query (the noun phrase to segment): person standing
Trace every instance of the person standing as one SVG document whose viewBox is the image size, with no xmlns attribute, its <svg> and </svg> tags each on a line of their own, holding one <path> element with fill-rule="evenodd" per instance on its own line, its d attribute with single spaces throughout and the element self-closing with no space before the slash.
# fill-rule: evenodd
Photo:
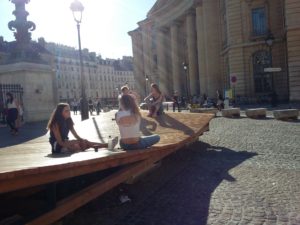
<svg viewBox="0 0 300 225">
<path fill-rule="evenodd" d="M 78 107 L 78 101 L 76 99 L 73 99 L 72 103 L 71 101 L 71 105 L 74 115 L 77 115 Z"/>
<path fill-rule="evenodd" d="M 96 107 L 97 115 L 99 115 L 101 111 L 101 106 L 102 108 L 101 103 L 101 102 L 99 98 L 98 98 L 96 102 Z"/>
<path fill-rule="evenodd" d="M 19 113 L 18 108 L 18 103 L 14 98 L 12 94 L 13 93 L 8 92 L 7 94 L 6 92 L 6 98 L 7 98 L 6 102 L 7 112 L 7 118 L 6 116 L 7 123 L 10 128 L 10 131 L 12 135 L 17 135 L 18 133 L 18 128 L 16 123 L 18 118 Z"/>
<path fill-rule="evenodd" d="M 177 105 L 178 111 L 179 113 L 180 111 L 179 102 L 179 98 L 178 93 L 179 92 L 175 91 L 173 97 L 173 111 L 174 113 Z"/>
<path fill-rule="evenodd" d="M 115 118 L 121 135 L 120 142 L 120 146 L 125 150 L 138 150 L 145 149 L 159 142 L 160 136 L 156 134 L 148 136 L 141 136 L 140 129 L 141 119 L 141 115 L 138 107 L 135 101 L 131 95 L 123 95 L 120 99 L 120 110 L 116 113 Z"/>
<path fill-rule="evenodd" d="M 94 105 L 92 99 L 89 99 L 88 104 L 90 115 L 93 115 L 94 107 Z"/>
<path fill-rule="evenodd" d="M 220 110 L 224 109 L 224 99 L 221 93 L 219 92 L 221 91 L 217 91 L 217 104 L 216 105 L 219 111 L 222 111 Z"/>
</svg>

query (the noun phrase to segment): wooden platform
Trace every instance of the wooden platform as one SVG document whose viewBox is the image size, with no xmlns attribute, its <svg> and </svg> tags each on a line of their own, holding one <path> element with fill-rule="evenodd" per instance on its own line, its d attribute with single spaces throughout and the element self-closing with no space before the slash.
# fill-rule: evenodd
<svg viewBox="0 0 300 225">
<path fill-rule="evenodd" d="M 42 216 L 28 223 L 29 224 L 41 224 L 52 223 L 114 187 L 140 172 L 150 165 L 173 152 L 194 141 L 209 128 L 209 122 L 214 116 L 210 114 L 168 113 L 156 119 L 143 117 L 142 124 L 142 132 L 145 136 L 154 133 L 161 135 L 161 141 L 150 149 L 126 152 L 121 150 L 109 151 L 105 149 L 95 153 L 93 149 L 74 154 L 65 154 L 54 156 L 50 154 L 51 150 L 46 136 L 35 139 L 19 145 L 2 148 L 0 152 L 0 193 L 8 193 L 12 191 L 19 190 L 40 185 L 63 180 L 81 175 L 88 174 L 105 169 L 125 165 L 121 170 L 73 195 L 57 203 L 55 208 Z M 119 133 L 116 123 L 112 120 L 115 112 L 109 112 L 80 123 L 76 123 L 75 128 L 81 136 L 94 141 L 106 142 L 109 135 L 118 137 Z"/>
</svg>

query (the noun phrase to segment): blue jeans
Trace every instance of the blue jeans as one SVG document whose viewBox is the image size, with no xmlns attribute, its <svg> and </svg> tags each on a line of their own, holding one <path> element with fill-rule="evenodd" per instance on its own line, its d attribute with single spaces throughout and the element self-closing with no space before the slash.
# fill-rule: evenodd
<svg viewBox="0 0 300 225">
<path fill-rule="evenodd" d="M 120 145 L 122 149 L 127 150 L 135 150 L 139 149 L 139 150 L 148 148 L 149 147 L 159 142 L 160 138 L 160 136 L 156 134 L 148 136 L 141 136 L 138 143 L 134 144 L 125 144 L 120 141 Z"/>
</svg>

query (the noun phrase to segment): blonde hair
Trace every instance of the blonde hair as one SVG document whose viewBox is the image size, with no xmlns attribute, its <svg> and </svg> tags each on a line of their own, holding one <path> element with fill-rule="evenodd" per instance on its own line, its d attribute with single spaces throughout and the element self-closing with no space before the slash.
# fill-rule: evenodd
<svg viewBox="0 0 300 225">
<path fill-rule="evenodd" d="M 120 103 L 124 108 L 125 110 L 129 110 L 133 115 L 137 116 L 141 116 L 141 114 L 137 105 L 133 97 L 129 95 L 122 95 L 122 97 L 120 99 Z"/>
</svg>

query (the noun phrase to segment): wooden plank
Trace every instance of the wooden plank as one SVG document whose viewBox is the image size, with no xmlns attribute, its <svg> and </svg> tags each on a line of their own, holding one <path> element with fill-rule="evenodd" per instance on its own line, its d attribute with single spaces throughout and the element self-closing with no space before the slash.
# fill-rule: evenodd
<svg viewBox="0 0 300 225">
<path fill-rule="evenodd" d="M 31 225 L 50 224 L 56 221 L 71 212 L 80 207 L 109 190 L 121 183 L 125 181 L 132 176 L 137 173 L 144 168 L 150 165 L 166 156 L 174 151 L 173 149 L 168 149 L 167 151 L 156 156 L 146 160 L 127 167 L 116 173 L 94 184 L 71 196 L 65 199 L 60 201 L 55 209 L 26 224 Z"/>
<path fill-rule="evenodd" d="M 145 151 L 117 152 L 111 152 L 106 150 L 102 150 L 97 153 L 90 151 L 78 153 L 62 158 L 53 158 L 47 157 L 47 153 L 49 146 L 47 139 L 45 138 L 30 141 L 25 144 L 1 149 L 0 154 L 0 193 L 12 191 L 47 183 L 53 182 L 76 176 L 94 172 L 117 166 L 140 161 L 152 156 L 159 152 L 163 152 L 170 148 L 177 149 L 192 141 L 196 137 L 202 134 L 208 127 L 209 122 L 213 117 L 208 114 L 197 115 L 193 114 L 175 113 L 169 113 L 163 117 L 156 119 L 144 117 L 143 121 L 146 125 L 142 132 L 145 134 L 157 133 L 161 135 L 161 141 L 152 148 Z M 105 114 L 96 121 L 99 127 L 95 127 L 91 120 L 79 124 L 79 128 L 83 127 L 89 130 L 89 134 L 92 139 L 105 140 L 108 135 L 107 129 L 118 134 L 118 129 L 112 119 L 114 112 Z M 102 133 L 97 132 L 98 128 Z"/>
</svg>

